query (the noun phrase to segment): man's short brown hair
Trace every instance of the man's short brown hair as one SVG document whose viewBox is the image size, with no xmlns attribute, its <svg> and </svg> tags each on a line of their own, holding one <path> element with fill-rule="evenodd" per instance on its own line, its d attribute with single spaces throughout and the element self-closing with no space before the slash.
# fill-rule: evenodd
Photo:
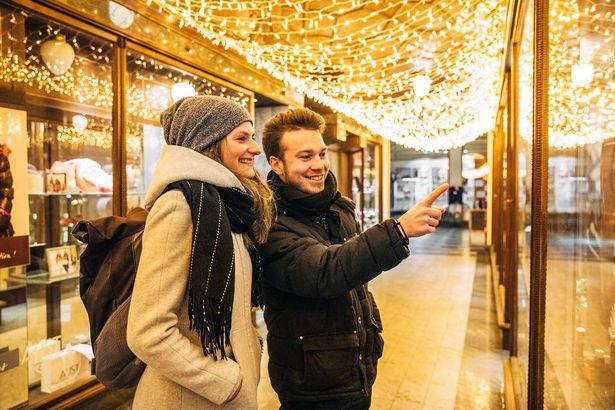
<svg viewBox="0 0 615 410">
<path fill-rule="evenodd" d="M 325 129 L 325 120 L 321 115 L 307 108 L 296 108 L 277 114 L 266 122 L 263 129 L 263 148 L 265 152 L 267 160 L 272 156 L 282 159 L 283 154 L 280 142 L 282 137 L 285 132 L 304 129 L 307 130 L 317 130 L 322 134 Z"/>
</svg>

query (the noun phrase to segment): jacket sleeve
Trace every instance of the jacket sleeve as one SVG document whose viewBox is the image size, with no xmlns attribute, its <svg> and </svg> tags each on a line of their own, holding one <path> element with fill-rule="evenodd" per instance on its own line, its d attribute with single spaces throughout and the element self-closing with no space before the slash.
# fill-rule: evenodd
<svg viewBox="0 0 615 410">
<path fill-rule="evenodd" d="M 129 347 L 141 360 L 166 377 L 219 405 L 225 402 L 241 381 L 242 377 L 239 366 L 234 360 L 215 360 L 210 356 L 205 356 L 200 346 L 194 344 L 178 329 L 178 313 L 186 296 L 192 239 L 192 225 L 190 209 L 181 192 L 176 190 L 166 193 L 157 200 L 148 216 L 142 242 L 142 251 L 132 297 L 128 320 L 127 338 Z"/>
<path fill-rule="evenodd" d="M 308 298 L 337 298 L 352 289 L 363 284 L 376 277 L 383 271 L 393 268 L 409 255 L 408 247 L 403 244 L 395 228 L 395 221 L 390 219 L 372 227 L 341 245 L 326 245 L 311 237 L 303 236 L 278 224 L 271 232 L 267 243 L 263 248 L 265 263 L 264 277 L 267 283 L 280 290 Z"/>
</svg>

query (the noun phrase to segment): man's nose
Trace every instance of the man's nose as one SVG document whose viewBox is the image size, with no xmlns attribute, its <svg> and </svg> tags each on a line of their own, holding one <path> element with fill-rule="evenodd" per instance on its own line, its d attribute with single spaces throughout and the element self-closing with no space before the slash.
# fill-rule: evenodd
<svg viewBox="0 0 615 410">
<path fill-rule="evenodd" d="M 325 168 L 325 160 L 319 156 L 315 156 L 313 161 L 311 163 L 311 168 L 316 170 L 320 170 Z"/>
</svg>

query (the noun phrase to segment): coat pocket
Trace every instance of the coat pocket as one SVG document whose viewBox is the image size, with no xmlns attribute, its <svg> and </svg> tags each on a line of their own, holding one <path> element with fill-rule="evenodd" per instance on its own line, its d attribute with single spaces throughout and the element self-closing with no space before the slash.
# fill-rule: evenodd
<svg viewBox="0 0 615 410">
<path fill-rule="evenodd" d="M 355 381 L 360 381 L 358 370 L 359 342 L 357 333 L 350 334 L 317 336 L 306 336 L 302 338 L 302 345 L 304 357 L 304 371 L 303 388 L 307 391 L 322 391 L 335 390 L 353 385 Z"/>
<path fill-rule="evenodd" d="M 373 356 L 374 359 L 377 360 L 382 357 L 383 353 L 384 343 L 383 337 L 381 335 L 382 329 L 382 325 L 378 323 L 375 319 L 372 318 L 373 332 L 374 339 Z"/>
</svg>

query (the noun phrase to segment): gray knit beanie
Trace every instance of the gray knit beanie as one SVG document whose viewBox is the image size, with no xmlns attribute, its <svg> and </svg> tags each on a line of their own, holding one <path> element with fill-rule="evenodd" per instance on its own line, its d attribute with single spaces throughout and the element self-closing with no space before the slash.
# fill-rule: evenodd
<svg viewBox="0 0 615 410">
<path fill-rule="evenodd" d="M 168 144 L 190 148 L 198 152 L 202 152 L 210 146 L 226 137 L 231 131 L 244 122 L 253 122 L 249 112 L 238 103 L 227 98 L 216 96 L 196 96 L 180 99 L 162 113 L 160 119 L 164 132 L 164 138 Z"/>
</svg>

